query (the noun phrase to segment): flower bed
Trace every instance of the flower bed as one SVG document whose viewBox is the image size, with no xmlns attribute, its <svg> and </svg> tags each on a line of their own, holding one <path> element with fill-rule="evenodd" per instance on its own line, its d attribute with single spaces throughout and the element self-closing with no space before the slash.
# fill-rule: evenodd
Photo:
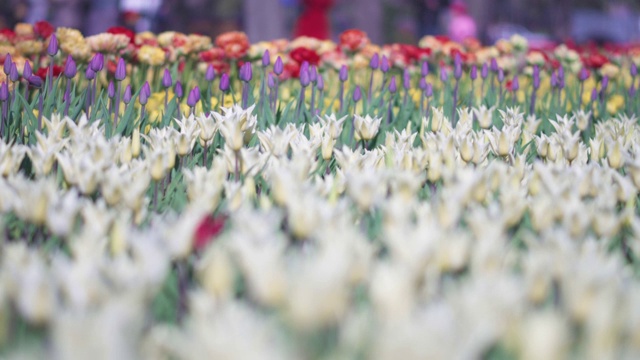
<svg viewBox="0 0 640 360">
<path fill-rule="evenodd" d="M 201 35 L 133 33 L 119 27 L 87 39 L 75 30 L 40 24 L 0 32 L 0 54 L 5 54 L 1 83 L 0 212 L 3 220 L 0 250 L 0 339 L 3 356 L 78 359 L 102 354 L 106 358 L 491 358 L 634 358 L 640 356 L 640 220 L 637 199 L 640 186 L 640 128 L 638 124 L 637 67 L 640 63 L 640 46 L 579 47 L 569 44 L 534 50 L 519 36 L 487 47 L 471 41 L 460 45 L 439 37 L 425 37 L 418 45 L 371 45 L 364 33 L 353 29 L 341 35 L 339 43 L 303 38 L 251 44 L 243 33 L 227 33 L 214 40 Z"/>
</svg>

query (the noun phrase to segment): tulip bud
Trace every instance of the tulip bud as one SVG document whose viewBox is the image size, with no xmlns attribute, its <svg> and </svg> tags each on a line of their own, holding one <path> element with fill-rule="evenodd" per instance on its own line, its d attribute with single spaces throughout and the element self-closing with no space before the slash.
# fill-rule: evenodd
<svg viewBox="0 0 640 360">
<path fill-rule="evenodd" d="M 538 66 L 536 64 L 533 69 L 533 88 L 537 90 L 540 86 L 540 70 Z"/>
<path fill-rule="evenodd" d="M 221 76 L 219 85 L 219 89 L 224 92 L 228 91 L 230 86 L 230 81 L 229 77 L 227 73 L 223 73 Z"/>
<path fill-rule="evenodd" d="M 12 63 L 9 76 L 9 80 L 13 82 L 15 82 L 19 80 L 19 74 L 15 62 L 13 63 Z"/>
<path fill-rule="evenodd" d="M 471 80 L 476 80 L 477 78 L 477 65 L 474 64 L 471 69 L 470 74 L 470 76 Z"/>
<path fill-rule="evenodd" d="M 632 77 L 636 77 L 638 73 L 637 65 L 633 62 L 631 62 L 630 73 Z"/>
<path fill-rule="evenodd" d="M 459 53 L 456 53 L 454 60 L 454 77 L 457 81 L 458 80 L 462 77 L 462 62 L 461 57 Z"/>
<path fill-rule="evenodd" d="M 512 89 L 513 91 L 517 91 L 519 88 L 519 83 L 518 76 L 514 76 L 513 80 L 512 81 Z"/>
<path fill-rule="evenodd" d="M 108 92 L 107 90 L 108 96 L 108 97 L 113 99 L 115 96 L 115 87 L 113 81 L 110 81 L 108 87 Z"/>
<path fill-rule="evenodd" d="M 284 69 L 283 61 L 282 60 L 280 56 L 278 56 L 274 64 L 274 72 L 276 75 L 280 75 L 283 73 Z"/>
<path fill-rule="evenodd" d="M 315 84 L 317 82 L 318 72 L 317 74 L 317 69 L 315 66 L 311 66 L 309 69 L 309 78 L 311 82 Z"/>
<path fill-rule="evenodd" d="M 269 73 L 267 79 L 267 86 L 271 89 L 273 89 L 275 86 L 275 77 L 273 73 Z"/>
<path fill-rule="evenodd" d="M 87 80 L 92 80 L 94 79 L 96 74 L 95 73 L 90 66 L 88 66 L 85 72 L 85 76 Z"/>
<path fill-rule="evenodd" d="M 264 51 L 262 58 L 262 66 L 264 67 L 268 67 L 270 64 L 270 54 L 268 49 Z"/>
<path fill-rule="evenodd" d="M 26 79 L 30 77 L 33 73 L 32 72 L 32 68 L 30 62 L 27 60 L 25 60 L 22 76 Z"/>
<path fill-rule="evenodd" d="M 252 77 L 252 70 L 251 63 L 249 62 L 245 62 L 240 69 L 239 76 L 240 80 L 244 82 L 248 82 L 251 81 Z"/>
<path fill-rule="evenodd" d="M 150 87 L 147 81 L 145 83 L 141 89 L 140 91 L 138 100 L 141 105 L 146 105 L 148 101 L 150 90 Z M 149 89 L 147 93 L 147 91 L 146 89 Z"/>
<path fill-rule="evenodd" d="M 353 99 L 356 103 L 361 99 L 362 95 L 361 90 L 359 86 L 356 86 L 356 87 L 353 94 Z"/>
<path fill-rule="evenodd" d="M 488 76 L 488 65 L 485 63 L 484 63 L 481 70 L 481 75 L 482 79 L 486 79 Z"/>
<path fill-rule="evenodd" d="M 321 74 L 318 74 L 317 77 L 317 81 L 316 85 L 317 89 L 321 91 L 324 90 L 324 82 L 323 78 Z"/>
<path fill-rule="evenodd" d="M 427 83 L 426 85 L 425 94 L 426 97 L 431 97 L 433 94 L 433 87 L 431 83 Z"/>
<path fill-rule="evenodd" d="M 552 72 L 550 81 L 552 89 L 558 86 L 557 72 Z"/>
<path fill-rule="evenodd" d="M 193 107 L 199 102 L 200 98 L 200 91 L 198 86 L 196 85 L 191 91 L 188 96 L 187 101 L 188 106 Z"/>
<path fill-rule="evenodd" d="M 426 78 L 422 77 L 421 77 L 419 81 L 419 88 L 424 91 L 425 90 L 426 90 L 427 85 Z"/>
<path fill-rule="evenodd" d="M 302 67 L 300 71 L 299 78 L 301 85 L 301 86 L 306 88 L 309 84 L 310 82 L 310 78 L 308 69 L 304 67 Z"/>
<path fill-rule="evenodd" d="M 387 57 L 383 55 L 381 61 L 380 68 L 383 73 L 387 73 L 389 70 L 389 62 Z"/>
<path fill-rule="evenodd" d="M 27 79 L 30 85 L 34 87 L 39 88 L 43 85 L 43 81 L 42 78 L 36 75 L 32 75 Z"/>
<path fill-rule="evenodd" d="M 590 76 L 589 71 L 585 68 L 583 67 L 580 72 L 579 75 L 579 80 L 582 82 L 586 81 L 589 77 Z"/>
<path fill-rule="evenodd" d="M 77 68 L 76 64 L 71 55 L 68 55 L 64 70 L 64 74 L 67 79 L 71 79 L 75 76 L 77 72 Z"/>
<path fill-rule="evenodd" d="M 348 69 L 346 65 L 343 65 L 340 70 L 339 73 L 339 79 L 342 83 L 343 82 L 347 81 L 348 77 Z"/>
<path fill-rule="evenodd" d="M 497 65 L 497 60 L 494 58 L 492 58 L 490 63 L 491 69 L 491 71 L 495 73 L 498 72 L 499 68 L 498 63 Z"/>
<path fill-rule="evenodd" d="M 446 83 L 448 79 L 448 75 L 445 67 L 444 66 L 440 68 L 440 78 L 441 82 Z"/>
<path fill-rule="evenodd" d="M 129 104 L 132 98 L 132 94 L 131 87 L 128 83 L 124 91 L 123 97 L 123 101 L 125 104 Z"/>
<path fill-rule="evenodd" d="M 181 99 L 183 96 L 183 90 L 182 85 L 180 81 L 177 81 L 174 88 L 175 96 L 179 99 Z"/>
<path fill-rule="evenodd" d="M 5 75 L 7 75 L 8 76 L 10 72 L 12 61 L 13 63 L 12 58 L 10 54 L 7 54 L 5 58 L 4 64 L 4 68 L 3 68 Z"/>
<path fill-rule="evenodd" d="M 94 72 L 97 73 L 102 70 L 102 69 L 104 65 L 104 57 L 102 53 L 96 53 L 92 59 L 91 60 L 89 65 Z"/>
<path fill-rule="evenodd" d="M 498 71 L 498 80 L 501 84 L 504 80 L 504 72 L 502 68 L 499 68 Z"/>
<path fill-rule="evenodd" d="M 608 76 L 604 76 L 601 83 L 601 91 L 604 93 L 606 90 L 608 86 L 609 80 Z"/>
<path fill-rule="evenodd" d="M 172 78 L 170 70 L 165 68 L 162 80 L 162 85 L 164 88 L 168 88 L 172 86 L 173 84 Z"/>
<path fill-rule="evenodd" d="M 120 58 L 118 61 L 115 73 L 115 78 L 117 81 L 121 81 L 125 79 L 126 77 L 126 64 L 123 58 Z"/>
<path fill-rule="evenodd" d="M 410 73 L 407 67 L 404 71 L 403 76 L 403 86 L 405 90 L 409 90 L 411 85 L 410 82 Z"/>
<path fill-rule="evenodd" d="M 48 55 L 53 57 L 54 56 L 57 54 L 58 50 L 58 43 L 57 38 L 55 34 L 52 34 L 50 37 L 48 47 L 47 46 L 47 51 Z"/>
<path fill-rule="evenodd" d="M 393 76 L 392 77 L 389 84 L 389 89 L 390 93 L 395 94 L 397 90 L 396 78 L 397 77 Z"/>
<path fill-rule="evenodd" d="M 592 102 L 596 101 L 598 98 L 598 93 L 596 88 L 594 87 L 592 90 L 590 99 L 591 99 Z"/>
<path fill-rule="evenodd" d="M 370 68 L 374 70 L 378 68 L 379 66 L 379 55 L 378 53 L 374 53 L 370 61 Z"/>
<path fill-rule="evenodd" d="M 427 61 L 423 61 L 421 65 L 421 75 L 422 77 L 426 77 L 427 76 L 429 72 L 429 68 L 428 63 Z"/>
</svg>

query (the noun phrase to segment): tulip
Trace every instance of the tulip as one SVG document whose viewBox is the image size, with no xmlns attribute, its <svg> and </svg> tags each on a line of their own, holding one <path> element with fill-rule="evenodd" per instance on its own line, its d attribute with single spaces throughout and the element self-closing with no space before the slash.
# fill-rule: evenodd
<svg viewBox="0 0 640 360">
<path fill-rule="evenodd" d="M 0 100 L 2 103 L 2 110 L 0 122 L 0 137 L 4 138 L 5 123 L 8 123 L 8 107 L 7 103 L 9 98 L 9 91 L 8 86 L 6 82 L 2 82 L 0 85 Z"/>
<path fill-rule="evenodd" d="M 10 73 L 11 65 L 13 63 L 12 58 L 10 54 L 6 54 L 5 60 L 4 63 L 4 67 L 3 69 L 6 76 L 7 74 L 7 77 Z"/>
<path fill-rule="evenodd" d="M 190 92 L 187 99 L 187 104 L 191 109 L 191 113 L 194 114 L 195 112 L 195 108 L 196 104 L 200 101 L 200 91 L 198 86 L 196 85 Z"/>
<path fill-rule="evenodd" d="M 421 64 L 421 75 L 422 77 L 426 77 L 427 76 L 429 72 L 429 68 L 428 63 L 427 61 L 423 61 Z"/>
<path fill-rule="evenodd" d="M 165 89 L 165 98 L 164 103 L 165 109 L 167 108 L 168 104 L 168 90 L 173 84 L 173 82 L 170 70 L 165 68 L 164 71 L 162 79 L 162 85 Z"/>
<path fill-rule="evenodd" d="M 283 73 L 284 69 L 283 61 L 282 60 L 280 56 L 278 56 L 274 64 L 274 73 L 279 76 L 280 75 Z"/>
<path fill-rule="evenodd" d="M 129 83 L 125 88 L 123 95 L 123 102 L 127 105 L 129 104 L 132 98 L 132 93 L 131 86 Z"/>
<path fill-rule="evenodd" d="M 219 89 L 222 93 L 221 92 L 221 97 L 220 106 L 224 106 L 224 100 L 225 94 L 229 91 L 230 85 L 230 81 L 229 76 L 227 73 L 223 73 L 221 76 L 219 84 Z"/>
<path fill-rule="evenodd" d="M 249 95 L 249 83 L 252 78 L 252 68 L 250 62 L 245 62 L 240 69 L 239 75 L 240 79 L 243 83 L 242 94 L 242 106 L 244 110 L 248 107 Z"/>
<path fill-rule="evenodd" d="M 348 69 L 346 65 L 342 65 L 342 66 L 339 72 L 340 87 L 339 98 L 339 110 L 341 114 L 343 110 L 344 92 L 344 83 L 347 81 L 348 77 Z"/>
<path fill-rule="evenodd" d="M 145 81 L 139 93 L 138 100 L 141 105 L 140 123 L 141 122 L 142 123 L 144 119 L 146 107 L 147 102 L 151 92 L 150 87 L 148 81 Z M 176 85 L 176 89 L 179 83 L 179 82 Z M 177 95 L 177 90 L 176 93 Z"/>
</svg>

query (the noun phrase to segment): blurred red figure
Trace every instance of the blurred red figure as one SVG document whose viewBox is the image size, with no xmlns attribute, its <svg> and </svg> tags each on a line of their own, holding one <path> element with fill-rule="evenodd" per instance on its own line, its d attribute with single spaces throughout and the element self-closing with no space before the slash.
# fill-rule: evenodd
<svg viewBox="0 0 640 360">
<path fill-rule="evenodd" d="M 466 4 L 462 1 L 454 1 L 450 8 L 451 12 L 451 16 L 448 28 L 449 37 L 453 40 L 460 43 L 469 38 L 477 38 L 477 30 L 475 20 L 468 14 Z"/>
<path fill-rule="evenodd" d="M 334 0 L 302 0 L 304 9 L 295 26 L 294 37 L 303 36 L 313 37 L 319 39 L 327 39 L 331 37 L 330 24 L 328 15 L 330 8 L 334 5 Z"/>
</svg>

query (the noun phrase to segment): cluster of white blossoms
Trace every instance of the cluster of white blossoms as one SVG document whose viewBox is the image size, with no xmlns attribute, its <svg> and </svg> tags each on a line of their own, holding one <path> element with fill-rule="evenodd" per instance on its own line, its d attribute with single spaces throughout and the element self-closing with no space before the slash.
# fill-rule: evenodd
<svg viewBox="0 0 640 360">
<path fill-rule="evenodd" d="M 434 108 L 422 123 L 400 130 L 387 130 L 379 118 L 326 116 L 306 126 L 290 124 L 259 129 L 253 111 L 235 106 L 217 114 L 185 117 L 170 126 L 108 138 L 98 123 L 52 116 L 33 145 L 0 143 L 0 211 L 4 219 L 0 234 L 0 341 L 12 341 L 18 322 L 43 331 L 42 340 L 27 348 L 14 349 L 12 355 L 69 359 L 101 358 L 108 359 L 286 359 L 290 358 L 471 359 L 502 352 L 524 359 L 590 358 L 595 359 L 630 359 L 640 357 L 640 219 L 637 200 L 640 183 L 640 128 L 636 118 L 621 117 L 599 122 L 591 141 L 582 136 L 592 114 L 581 112 L 544 121 L 513 108 L 494 114 L 495 108 L 460 109 L 455 129 L 441 109 Z M 225 229 L 202 248 L 193 247 L 203 218 L 215 212 L 226 217 Z M 156 318 L 157 302 L 176 296 L 185 296 L 172 303 L 184 312 L 178 322 Z M 355 125 L 355 137 L 378 146 L 347 146 L 342 135 L 347 122 Z M 174 276 L 185 276 L 178 295 L 163 290 Z M 197 142 L 209 151 L 207 157 L 195 150 Z"/>
</svg>

